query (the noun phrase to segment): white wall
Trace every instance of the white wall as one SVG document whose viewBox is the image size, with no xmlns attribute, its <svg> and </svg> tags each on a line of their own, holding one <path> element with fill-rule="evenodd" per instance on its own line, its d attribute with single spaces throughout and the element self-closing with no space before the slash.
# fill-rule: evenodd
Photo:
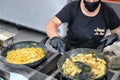
<svg viewBox="0 0 120 80">
<path fill-rule="evenodd" d="M 0 0 L 0 19 L 14 23 L 19 25 L 19 24 L 29 28 L 34 29 L 40 31 L 46 32 L 45 28 L 46 24 L 50 18 L 52 18 L 60 9 L 61 11 L 61 8 L 67 4 L 70 0 Z"/>
</svg>

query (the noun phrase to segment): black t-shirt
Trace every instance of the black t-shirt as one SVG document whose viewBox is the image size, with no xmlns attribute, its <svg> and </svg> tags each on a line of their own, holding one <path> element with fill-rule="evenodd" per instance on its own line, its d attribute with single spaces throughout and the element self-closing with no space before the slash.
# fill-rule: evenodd
<svg viewBox="0 0 120 80">
<path fill-rule="evenodd" d="M 100 41 L 103 37 L 107 29 L 112 29 L 110 30 L 114 29 L 120 25 L 120 21 L 119 19 L 112 8 L 110 8 L 107 4 L 103 3 L 102 4 L 102 5 L 98 14 L 92 17 L 87 16 L 82 13 L 80 6 L 80 1 L 74 1 L 72 2 L 67 5 L 57 14 L 56 13 L 56 17 L 58 17 L 63 23 L 66 22 L 68 23 L 68 28 L 67 35 L 65 39 L 66 39 L 65 42 L 66 40 L 66 45 L 68 45 L 74 48 L 95 48 L 99 46 L 100 45 Z"/>
</svg>

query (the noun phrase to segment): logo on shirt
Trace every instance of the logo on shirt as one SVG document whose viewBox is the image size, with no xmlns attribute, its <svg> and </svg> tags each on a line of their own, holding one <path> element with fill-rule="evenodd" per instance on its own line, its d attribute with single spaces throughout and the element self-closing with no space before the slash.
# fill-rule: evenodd
<svg viewBox="0 0 120 80">
<path fill-rule="evenodd" d="M 101 35 L 101 36 L 105 34 L 105 29 L 101 29 L 97 27 L 98 28 L 94 29 L 95 34 L 93 35 Z"/>
</svg>

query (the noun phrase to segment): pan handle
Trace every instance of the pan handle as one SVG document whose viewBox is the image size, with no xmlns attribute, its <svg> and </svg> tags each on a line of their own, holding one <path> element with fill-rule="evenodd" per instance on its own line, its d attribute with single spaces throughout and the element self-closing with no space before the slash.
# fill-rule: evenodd
<svg viewBox="0 0 120 80">
<path fill-rule="evenodd" d="M 44 37 L 40 42 L 40 43 L 45 44 L 49 38 L 48 36 Z"/>
<path fill-rule="evenodd" d="M 102 42 L 102 44 L 98 46 L 97 51 L 102 52 L 105 46 L 106 41 Z"/>
</svg>

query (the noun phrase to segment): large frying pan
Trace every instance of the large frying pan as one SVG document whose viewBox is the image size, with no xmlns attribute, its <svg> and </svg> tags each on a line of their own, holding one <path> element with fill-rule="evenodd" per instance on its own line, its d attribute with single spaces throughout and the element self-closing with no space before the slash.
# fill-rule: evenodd
<svg viewBox="0 0 120 80">
<path fill-rule="evenodd" d="M 64 63 L 67 57 L 68 58 L 68 57 L 71 57 L 77 55 L 77 54 L 91 54 L 92 53 L 95 54 L 95 56 L 105 60 L 108 64 L 106 65 L 107 67 L 106 68 L 105 74 L 98 78 L 96 78 L 95 80 L 98 80 L 102 78 L 105 76 L 109 69 L 109 61 L 108 58 L 104 54 L 104 53 L 100 52 L 101 51 L 95 50 L 95 49 L 89 49 L 89 48 L 77 48 L 77 49 L 74 49 L 67 52 L 65 52 L 66 55 L 63 55 L 59 59 L 57 64 L 58 68 L 62 75 L 63 75 L 64 78 L 68 79 L 68 80 L 73 80 L 69 77 L 63 74 L 63 72 L 62 72 L 62 66 Z M 68 55 L 66 56 L 66 55 Z M 79 79 L 78 80 L 79 80 Z"/>
<path fill-rule="evenodd" d="M 31 41 L 23 41 L 15 43 L 10 45 L 4 49 L 3 50 L 1 53 L 2 56 L 5 57 L 7 56 L 7 52 L 11 50 L 15 50 L 19 48 L 23 48 L 27 47 L 31 48 L 30 47 L 38 48 L 42 48 L 44 50 L 45 54 L 45 56 L 41 59 L 40 59 L 37 61 L 30 63 L 26 64 L 22 64 L 32 68 L 34 68 L 38 66 L 40 64 L 46 59 L 47 49 L 45 45 L 44 45 L 46 42 L 48 38 L 49 37 L 45 37 L 41 42 Z M 15 66 L 19 67 L 19 64 L 17 64 L 7 63 L 11 66 Z"/>
</svg>

